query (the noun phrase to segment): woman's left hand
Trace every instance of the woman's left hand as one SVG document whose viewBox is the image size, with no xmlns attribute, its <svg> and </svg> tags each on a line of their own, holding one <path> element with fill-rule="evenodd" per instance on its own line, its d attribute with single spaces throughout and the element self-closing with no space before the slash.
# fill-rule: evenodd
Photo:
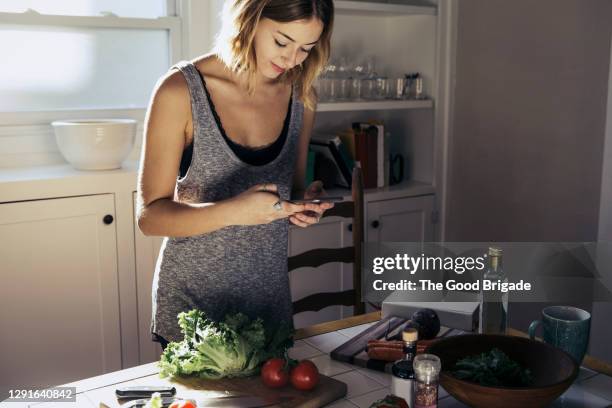
<svg viewBox="0 0 612 408">
<path fill-rule="evenodd" d="M 301 227 L 306 227 L 318 223 L 324 212 L 329 209 L 333 208 L 334 204 L 325 202 L 323 203 L 309 203 L 305 204 L 305 211 L 293 215 L 289 217 L 290 222 Z M 322 197 L 325 195 L 322 182 L 320 181 L 315 181 L 309 185 L 304 194 L 304 199 L 312 199 Z"/>
</svg>

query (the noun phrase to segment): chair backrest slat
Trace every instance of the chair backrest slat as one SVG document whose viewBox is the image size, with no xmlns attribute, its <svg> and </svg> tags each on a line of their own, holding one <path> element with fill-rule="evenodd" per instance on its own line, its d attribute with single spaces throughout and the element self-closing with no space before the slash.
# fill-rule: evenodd
<svg viewBox="0 0 612 408">
<path fill-rule="evenodd" d="M 288 270 L 290 271 L 302 267 L 318 267 L 324 264 L 332 262 L 337 262 L 350 263 L 354 262 L 354 247 L 335 248 L 319 248 L 311 250 L 289 258 L 288 263 Z"/>
<path fill-rule="evenodd" d="M 354 305 L 354 291 L 353 289 L 341 292 L 318 293 L 306 297 L 294 302 L 293 306 L 294 314 L 304 311 L 318 311 L 328 306 L 337 305 L 351 306 Z"/>
</svg>

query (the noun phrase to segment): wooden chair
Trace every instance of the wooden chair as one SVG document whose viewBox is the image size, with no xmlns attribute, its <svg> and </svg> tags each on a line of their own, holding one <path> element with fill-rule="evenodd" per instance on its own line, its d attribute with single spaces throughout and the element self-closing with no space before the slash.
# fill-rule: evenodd
<svg viewBox="0 0 612 408">
<path fill-rule="evenodd" d="M 318 311 L 328 306 L 335 305 L 353 306 L 355 316 L 365 313 L 365 307 L 361 299 L 361 282 L 362 248 L 364 236 L 364 205 L 362 172 L 359 163 L 356 164 L 352 174 L 352 202 L 337 203 L 333 208 L 325 212 L 324 217 L 337 216 L 353 219 L 351 230 L 353 239 L 353 246 L 340 248 L 316 248 L 288 258 L 288 270 L 291 271 L 301 267 L 317 267 L 332 262 L 353 263 L 353 289 L 343 291 L 318 293 L 309 295 L 293 302 L 293 313 L 295 314 L 306 311 Z"/>
</svg>

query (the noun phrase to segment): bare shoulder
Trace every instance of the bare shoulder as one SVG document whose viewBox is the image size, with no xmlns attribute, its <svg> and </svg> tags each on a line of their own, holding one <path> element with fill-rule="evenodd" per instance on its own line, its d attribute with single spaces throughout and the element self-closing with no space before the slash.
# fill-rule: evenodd
<svg viewBox="0 0 612 408">
<path fill-rule="evenodd" d="M 151 131 L 158 130 L 167 135 L 170 130 L 175 133 L 183 139 L 188 135 L 188 131 L 191 120 L 191 100 L 189 88 L 186 80 L 183 74 L 178 70 L 169 70 L 158 80 L 152 96 L 147 119 L 148 127 Z"/>
<path fill-rule="evenodd" d="M 177 70 L 170 70 L 158 80 L 153 93 L 147 114 L 145 132 L 148 141 L 155 139 L 173 140 L 182 146 L 188 141 L 191 118 L 191 99 L 187 81 L 181 72 Z"/>
<path fill-rule="evenodd" d="M 183 74 L 178 70 L 172 70 L 168 72 L 158 80 L 154 93 L 154 97 L 157 99 L 162 99 L 170 103 L 189 106 L 190 96 L 187 82 Z"/>
<path fill-rule="evenodd" d="M 205 54 L 191 61 L 207 80 L 210 79 L 225 81 L 231 81 L 231 73 L 229 69 L 221 59 L 216 55 L 211 53 L 209 54 Z"/>
</svg>

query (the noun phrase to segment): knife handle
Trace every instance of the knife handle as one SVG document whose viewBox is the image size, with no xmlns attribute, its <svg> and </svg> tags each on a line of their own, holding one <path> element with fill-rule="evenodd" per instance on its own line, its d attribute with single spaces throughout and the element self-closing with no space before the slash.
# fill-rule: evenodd
<svg viewBox="0 0 612 408">
<path fill-rule="evenodd" d="M 115 390 L 116 398 L 142 398 L 151 397 L 153 393 L 160 393 L 161 397 L 170 397 L 175 395 L 176 391 L 175 387 L 163 386 L 129 386 L 125 387 L 120 387 Z"/>
</svg>

